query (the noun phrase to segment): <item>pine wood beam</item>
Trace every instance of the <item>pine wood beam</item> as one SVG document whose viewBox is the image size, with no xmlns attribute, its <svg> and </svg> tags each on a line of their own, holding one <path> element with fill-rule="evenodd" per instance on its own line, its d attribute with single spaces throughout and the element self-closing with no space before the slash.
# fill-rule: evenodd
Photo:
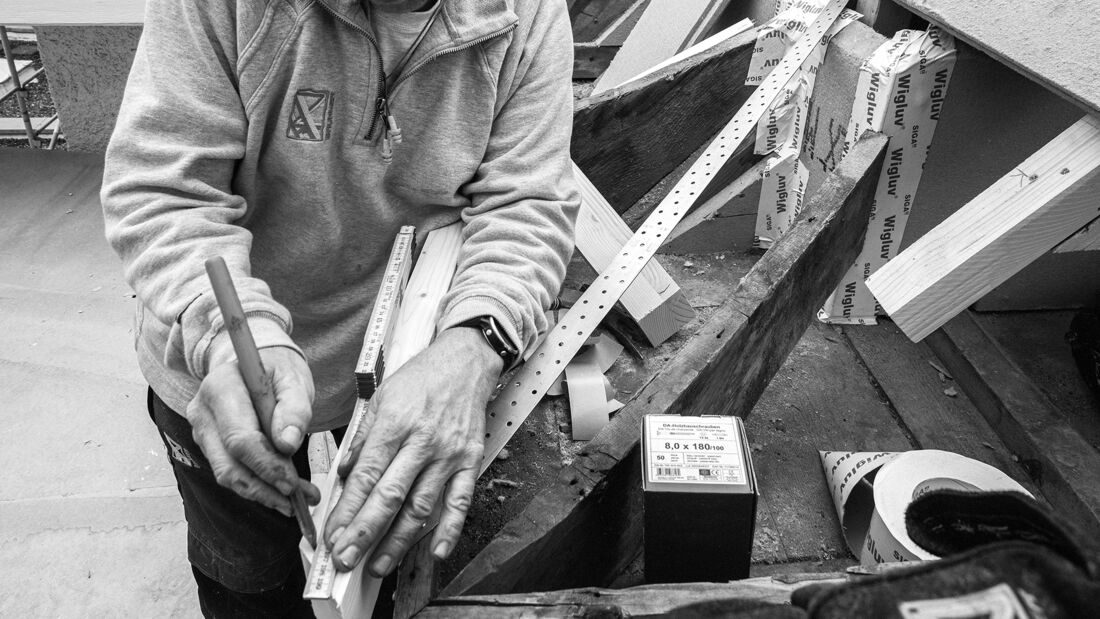
<svg viewBox="0 0 1100 619">
<path fill-rule="evenodd" d="M 641 417 L 654 413 L 747 415 L 772 376 L 806 328 L 821 303 L 859 250 L 886 139 L 874 134 L 857 143 L 838 168 L 824 182 L 790 232 L 761 258 L 733 293 L 692 338 L 562 472 L 557 483 L 541 493 L 443 590 L 443 595 L 528 591 L 607 583 L 637 554 L 641 539 L 640 476 L 637 454 Z"/>
<path fill-rule="evenodd" d="M 649 261 L 638 278 L 633 282 L 620 299 L 623 306 L 638 325 L 652 346 L 661 344 L 694 318 L 695 313 L 690 303 L 677 284 L 654 258 Z M 574 163 L 573 172 L 581 191 L 582 203 L 575 230 L 577 248 L 596 271 L 603 272 L 634 233 L 581 171 Z"/>
<path fill-rule="evenodd" d="M 1099 215 L 1100 203 L 1100 118 L 1085 116 L 869 277 L 866 284 L 884 309 L 913 342 L 920 340 Z"/>
</svg>

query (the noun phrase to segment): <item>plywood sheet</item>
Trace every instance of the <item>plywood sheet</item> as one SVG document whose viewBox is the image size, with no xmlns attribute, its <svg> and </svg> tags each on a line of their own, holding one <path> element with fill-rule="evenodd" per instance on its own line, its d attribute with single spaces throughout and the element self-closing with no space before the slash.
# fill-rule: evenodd
<svg viewBox="0 0 1100 619">
<path fill-rule="evenodd" d="M 898 4 L 943 27 L 1006 65 L 1073 101 L 1087 111 L 1100 112 L 1100 83 L 1095 79 L 1096 59 L 1096 34 L 1100 29 L 1100 15 L 1093 0 L 1042 0 L 1030 2 L 1019 2 L 1015 0 L 975 0 L 968 2 L 953 0 L 897 0 Z"/>
</svg>

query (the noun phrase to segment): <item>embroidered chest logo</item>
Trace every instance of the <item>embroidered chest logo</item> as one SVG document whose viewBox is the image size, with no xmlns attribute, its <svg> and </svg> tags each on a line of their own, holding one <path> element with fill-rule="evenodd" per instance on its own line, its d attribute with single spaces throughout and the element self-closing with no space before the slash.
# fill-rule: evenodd
<svg viewBox="0 0 1100 619">
<path fill-rule="evenodd" d="M 329 138 L 331 132 L 333 97 L 332 91 L 305 89 L 297 90 L 289 115 L 286 134 L 288 138 L 296 140 L 321 142 Z"/>
</svg>

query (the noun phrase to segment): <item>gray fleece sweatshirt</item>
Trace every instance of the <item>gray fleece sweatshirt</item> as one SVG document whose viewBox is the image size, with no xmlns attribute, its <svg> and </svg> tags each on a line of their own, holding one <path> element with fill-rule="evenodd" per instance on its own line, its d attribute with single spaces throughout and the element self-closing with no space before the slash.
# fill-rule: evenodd
<svg viewBox="0 0 1100 619">
<path fill-rule="evenodd" d="M 126 278 L 137 294 L 136 345 L 140 367 L 153 389 L 175 410 L 183 412 L 209 368 L 234 356 L 203 267 L 204 259 L 218 254 L 228 262 L 259 347 L 297 347 L 309 362 L 317 388 L 312 432 L 346 424 L 354 403 L 354 365 L 392 240 L 402 225 L 416 225 L 419 239 L 430 230 L 462 219 L 465 236 L 458 268 L 436 327 L 441 330 L 480 315 L 493 315 L 520 347 L 530 347 L 545 324 L 542 311 L 559 289 L 573 246 L 572 225 L 580 199 L 569 166 L 572 55 L 570 25 L 563 0 L 444 0 L 443 10 L 396 84 L 384 89 L 381 62 L 368 22 L 357 0 L 149 0 L 143 32 L 107 156 L 102 195 L 108 239 L 123 259 Z M 403 131 L 389 166 L 380 157 L 382 97 Z"/>
</svg>

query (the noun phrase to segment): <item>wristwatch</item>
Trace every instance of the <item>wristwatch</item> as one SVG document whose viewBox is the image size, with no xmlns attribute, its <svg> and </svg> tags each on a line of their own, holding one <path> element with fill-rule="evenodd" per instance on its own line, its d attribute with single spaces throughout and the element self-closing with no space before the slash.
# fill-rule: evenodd
<svg viewBox="0 0 1100 619">
<path fill-rule="evenodd" d="M 495 319 L 487 314 L 466 321 L 456 326 L 477 328 L 481 333 L 491 348 L 503 359 L 505 372 L 512 369 L 519 359 L 519 350 L 510 340 L 508 336 L 500 327 Z"/>
</svg>

